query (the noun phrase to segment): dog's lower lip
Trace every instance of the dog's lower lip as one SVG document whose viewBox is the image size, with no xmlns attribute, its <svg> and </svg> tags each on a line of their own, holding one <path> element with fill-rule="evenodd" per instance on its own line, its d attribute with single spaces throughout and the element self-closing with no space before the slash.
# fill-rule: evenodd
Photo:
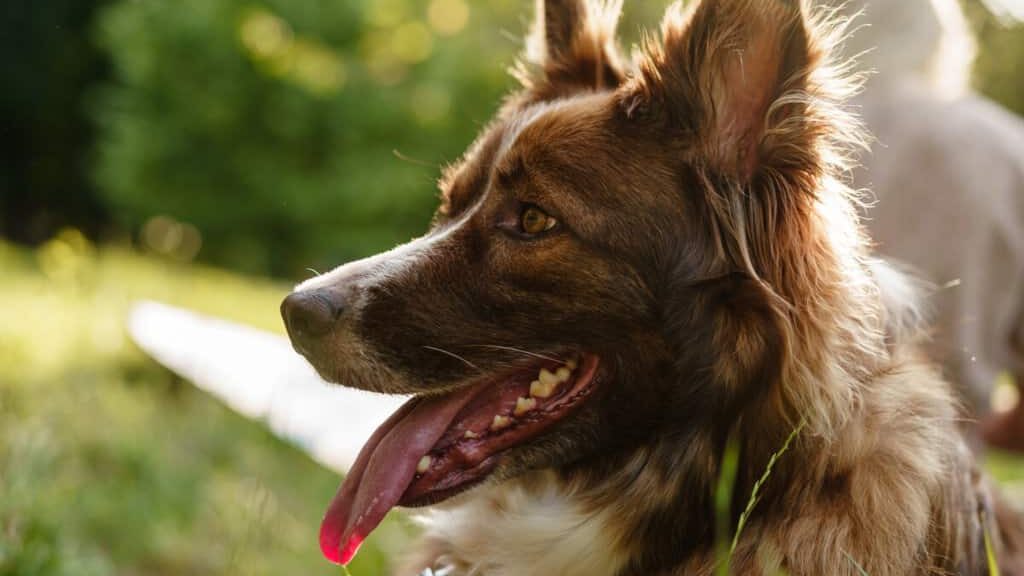
<svg viewBox="0 0 1024 576">
<path fill-rule="evenodd" d="M 598 362 L 597 356 L 585 355 L 577 372 L 577 362 L 571 361 L 571 369 L 565 371 L 562 365 L 542 366 L 536 380 L 518 381 L 514 378 L 499 385 L 508 389 L 480 395 L 483 400 L 471 402 L 454 421 L 448 430 L 422 460 L 423 469 L 419 470 L 399 502 L 401 506 L 415 507 L 446 499 L 481 482 L 498 466 L 504 453 L 538 436 L 569 416 L 587 400 L 596 387 Z M 485 382 L 482 386 L 496 386 Z M 493 413 L 493 419 L 487 419 Z"/>
<path fill-rule="evenodd" d="M 399 503 L 401 507 L 410 508 L 418 508 L 430 506 L 447 500 L 472 489 L 486 482 L 490 471 L 482 473 L 476 477 L 456 486 L 441 490 L 432 491 L 417 497 L 415 499 L 403 500 Z M 484 462 L 492 470 L 497 464 L 497 458 Z"/>
</svg>

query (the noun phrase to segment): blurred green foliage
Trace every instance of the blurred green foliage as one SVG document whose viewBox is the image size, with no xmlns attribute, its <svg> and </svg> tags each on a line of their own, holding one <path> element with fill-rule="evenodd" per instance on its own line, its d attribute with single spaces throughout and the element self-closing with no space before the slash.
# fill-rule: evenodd
<svg viewBox="0 0 1024 576">
<path fill-rule="evenodd" d="M 9 97 L 12 117 L 32 115 L 18 127 L 45 142 L 74 141 L 74 152 L 21 159 L 15 149 L 15 171 L 26 175 L 4 189 L 6 212 L 1 232 L 29 242 L 43 239 L 41 230 L 20 231 L 42 217 L 42 229 L 70 223 L 94 236 L 137 239 L 143 246 L 186 260 L 195 257 L 235 269 L 296 278 L 381 249 L 422 233 L 433 208 L 438 167 L 457 158 L 514 83 L 505 71 L 520 50 L 532 2 L 525 0 L 185 0 L 12 0 L 28 24 L 12 33 L 12 44 L 35 46 L 31 67 L 12 63 L 4 76 L 19 79 Z M 981 45 L 975 84 L 1012 109 L 1024 112 L 1024 88 L 1019 68 L 1024 61 L 1024 27 L 1005 28 L 975 0 L 964 0 Z M 653 27 L 667 0 L 626 3 L 625 47 L 636 41 L 640 26 Z M 94 141 L 89 134 L 54 132 L 53 127 L 70 125 L 45 119 L 84 116 L 99 130 Z M 76 77 L 74 83 L 46 83 L 42 78 Z M 61 94 L 61 98 L 31 99 L 17 94 Z M 102 56 L 110 66 L 82 67 Z"/>
<path fill-rule="evenodd" d="M 100 15 L 97 38 L 113 59 L 114 80 L 96 94 L 92 109 L 101 126 L 96 177 L 114 215 L 125 229 L 137 229 L 148 219 L 161 214 L 194 225 L 202 235 L 204 259 L 247 270 L 296 276 L 305 266 L 324 268 L 406 239 L 424 227 L 434 207 L 437 166 L 458 158 L 511 82 L 504 69 L 520 46 L 497 34 L 502 22 L 513 21 L 522 9 L 521 2 L 495 2 L 478 11 L 463 0 L 412 1 L 278 0 L 257 3 L 247 0 L 119 1 Z"/>
<path fill-rule="evenodd" d="M 986 95 L 1020 115 L 1024 115 L 1024 33 L 1024 24 L 1005 21 L 1000 19 L 984 8 L 979 0 L 965 1 L 966 14 L 973 28 L 979 47 L 979 52 L 974 66 L 973 84 L 976 90 Z"/>
<path fill-rule="evenodd" d="M 340 479 L 292 446 L 274 437 L 262 423 L 247 420 L 143 357 L 128 341 L 123 327 L 130 304 L 138 298 L 154 298 L 280 332 L 276 308 L 286 287 L 196 266 L 159 262 L 117 249 L 95 249 L 77 232 L 65 232 L 33 253 L 0 242 L 0 263 L 5 285 L 0 294 L 0 576 L 69 576 L 294 575 L 337 574 L 337 569 L 320 558 L 316 527 Z M 393 519 L 364 548 L 352 568 L 355 575 L 383 574 L 389 553 L 378 545 L 405 540 L 409 527 Z"/>
</svg>

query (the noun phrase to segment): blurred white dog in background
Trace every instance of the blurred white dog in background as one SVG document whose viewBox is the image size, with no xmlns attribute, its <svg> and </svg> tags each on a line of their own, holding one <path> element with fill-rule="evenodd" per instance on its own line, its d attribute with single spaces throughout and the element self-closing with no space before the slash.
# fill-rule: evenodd
<svg viewBox="0 0 1024 576">
<path fill-rule="evenodd" d="M 990 395 L 999 374 L 1010 373 L 1019 385 L 1024 383 L 1024 120 L 969 90 L 975 44 L 957 0 L 851 0 L 839 8 L 851 15 L 861 12 L 847 48 L 869 75 L 865 90 L 857 102 L 876 141 L 856 176 L 856 185 L 873 191 L 878 201 L 865 212 L 870 230 L 882 254 L 909 265 L 937 287 L 929 300 L 934 322 L 933 354 L 943 362 L 948 377 L 960 385 L 970 416 L 983 419 L 982 431 L 989 443 L 1017 450 L 1024 450 L 1024 408 L 991 417 Z M 995 10 L 995 14 L 1013 14 L 1012 5 Z"/>
</svg>

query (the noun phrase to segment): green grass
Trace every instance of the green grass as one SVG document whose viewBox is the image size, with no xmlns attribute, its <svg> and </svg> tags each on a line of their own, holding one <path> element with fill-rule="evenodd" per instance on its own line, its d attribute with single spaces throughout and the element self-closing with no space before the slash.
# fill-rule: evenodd
<svg viewBox="0 0 1024 576">
<path fill-rule="evenodd" d="M 987 523 L 988 520 L 984 512 L 982 514 L 982 522 L 985 527 L 983 536 L 984 538 L 984 545 L 989 576 L 1000 576 L 1001 572 L 996 559 L 996 554 L 992 543 L 991 536 Z"/>
<path fill-rule="evenodd" d="M 339 476 L 320 467 L 295 448 L 273 437 L 262 425 L 239 416 L 144 357 L 128 340 L 122 326 L 133 300 L 151 298 L 280 332 L 277 306 L 287 287 L 260 280 L 146 257 L 125 250 L 95 249 L 72 231 L 33 252 L 0 243 L 0 576 L 173 575 L 292 575 L 341 574 L 321 557 L 316 539 L 320 518 L 339 481 Z M 368 576 L 383 573 L 388 556 L 381 546 L 397 550 L 409 535 L 406 525 L 392 519 L 377 531 L 352 565 L 353 574 Z"/>
<path fill-rule="evenodd" d="M 763 473 L 754 484 L 746 505 L 738 520 L 729 549 L 730 555 L 734 553 L 738 544 L 742 532 L 754 509 L 760 500 L 762 488 L 769 479 L 776 463 L 789 449 L 792 443 L 807 424 L 804 418 L 791 432 L 781 447 L 772 454 Z"/>
<path fill-rule="evenodd" d="M 115 248 L 96 249 L 71 231 L 33 252 L 0 243 L 0 576 L 340 575 L 346 573 L 322 560 L 316 543 L 320 518 L 340 479 L 273 435 L 261 424 L 244 419 L 144 357 L 127 339 L 123 326 L 130 304 L 140 298 L 154 299 L 280 332 L 277 306 L 288 287 L 262 280 L 158 259 Z M 354 576 L 384 574 L 390 554 L 400 552 L 412 531 L 405 522 L 393 517 L 374 533 L 350 568 Z M 1018 458 L 994 453 L 986 464 L 1016 501 L 1023 501 L 1024 467 Z M 717 507 L 726 513 L 735 462 L 724 474 Z M 729 557 L 731 535 L 719 534 L 720 557 Z M 760 483 L 773 481 L 768 469 Z M 747 504 L 756 505 L 756 492 Z"/>
</svg>

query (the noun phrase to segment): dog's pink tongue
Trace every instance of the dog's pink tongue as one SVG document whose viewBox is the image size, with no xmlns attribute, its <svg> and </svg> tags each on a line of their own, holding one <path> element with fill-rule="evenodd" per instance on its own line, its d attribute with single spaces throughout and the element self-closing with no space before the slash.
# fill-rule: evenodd
<svg viewBox="0 0 1024 576">
<path fill-rule="evenodd" d="M 330 505 L 321 526 L 320 545 L 325 557 L 335 563 L 346 564 L 353 558 L 362 542 L 383 519 L 387 512 L 398 503 L 415 475 L 418 462 L 438 441 L 464 406 L 474 396 L 471 389 L 437 398 L 415 398 L 407 402 L 376 430 L 361 451 L 356 461 Z"/>
</svg>

